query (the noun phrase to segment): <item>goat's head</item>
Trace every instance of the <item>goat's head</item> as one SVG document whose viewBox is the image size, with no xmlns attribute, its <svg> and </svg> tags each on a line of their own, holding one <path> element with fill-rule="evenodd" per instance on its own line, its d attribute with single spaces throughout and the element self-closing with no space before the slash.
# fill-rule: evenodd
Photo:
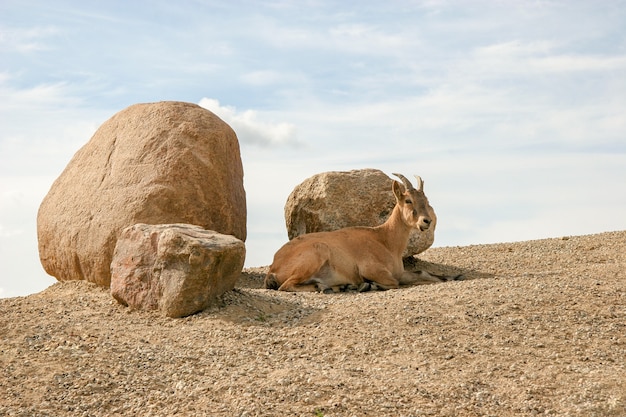
<svg viewBox="0 0 626 417">
<path fill-rule="evenodd" d="M 392 188 L 397 204 L 400 209 L 403 221 L 410 226 L 425 231 L 430 227 L 432 220 L 428 209 L 429 205 L 428 200 L 423 191 L 424 182 L 420 177 L 416 175 L 417 185 L 416 189 L 407 178 L 400 174 L 394 173 L 394 175 L 402 180 L 402 184 L 394 180 Z"/>
</svg>

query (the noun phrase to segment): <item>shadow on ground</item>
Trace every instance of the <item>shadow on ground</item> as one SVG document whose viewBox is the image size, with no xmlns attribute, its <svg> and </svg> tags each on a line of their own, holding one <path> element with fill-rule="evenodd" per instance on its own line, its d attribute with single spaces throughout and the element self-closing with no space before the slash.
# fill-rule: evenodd
<svg viewBox="0 0 626 417">
<path fill-rule="evenodd" d="M 215 311 L 207 313 L 237 324 L 241 324 L 257 326 L 296 326 L 307 323 L 310 319 L 320 313 L 320 310 L 308 306 L 301 297 L 316 296 L 312 294 L 289 294 L 292 296 L 264 289 L 264 278 L 268 267 L 261 267 L 257 268 L 248 268 L 243 271 L 234 290 L 223 295 Z M 465 280 L 494 278 L 492 274 L 425 261 L 412 257 L 404 260 L 405 269 L 411 271 L 424 270 L 434 275 L 457 276 L 462 275 Z"/>
<path fill-rule="evenodd" d="M 425 271 L 431 274 L 442 276 L 450 276 L 455 277 L 461 275 L 463 280 L 484 279 L 495 278 L 494 274 L 479 271 L 465 268 L 461 268 L 453 266 L 425 261 L 415 257 L 408 257 L 403 259 L 404 266 L 405 270 L 414 272 L 419 271 Z"/>
<path fill-rule="evenodd" d="M 461 268 L 422 260 L 416 257 L 408 257 L 403 260 L 405 269 L 412 272 L 421 271 L 426 271 L 435 275 L 456 277 L 461 275 L 463 280 L 484 279 L 494 278 L 494 274 L 479 271 L 466 268 Z M 264 289 L 264 278 L 267 271 L 268 267 L 261 267 L 257 268 L 250 268 L 243 271 L 236 285 L 237 288 L 260 289 Z"/>
</svg>

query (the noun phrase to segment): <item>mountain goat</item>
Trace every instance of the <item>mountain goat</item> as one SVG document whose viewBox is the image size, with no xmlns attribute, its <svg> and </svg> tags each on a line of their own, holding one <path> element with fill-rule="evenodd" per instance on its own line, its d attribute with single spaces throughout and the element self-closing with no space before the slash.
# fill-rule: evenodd
<svg viewBox="0 0 626 417">
<path fill-rule="evenodd" d="M 407 245 L 411 229 L 427 230 L 431 224 L 428 210 L 429 204 L 423 190 L 424 183 L 418 175 L 416 189 L 406 177 L 394 173 L 403 183 L 393 180 L 392 191 L 396 200 L 396 204 L 390 216 L 384 224 L 374 227 L 349 227 L 333 231 L 311 233 L 299 236 L 288 242 L 277 251 L 265 280 L 265 288 L 286 291 L 310 291 L 333 292 L 337 289 L 355 289 L 359 291 L 397 288 L 401 285 L 447 281 L 450 277 L 441 277 L 430 274 L 424 271 L 412 272 L 404 270 L 402 255 Z"/>
</svg>

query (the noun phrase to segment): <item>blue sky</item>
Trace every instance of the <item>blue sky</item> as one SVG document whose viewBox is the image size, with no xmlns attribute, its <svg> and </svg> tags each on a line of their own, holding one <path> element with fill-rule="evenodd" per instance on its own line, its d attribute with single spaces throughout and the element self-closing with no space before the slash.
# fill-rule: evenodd
<svg viewBox="0 0 626 417">
<path fill-rule="evenodd" d="M 385 2 L 301 1 L 5 1 L 0 2 L 0 298 L 35 293 L 56 281 L 42 270 L 37 255 L 36 214 L 41 200 L 71 158 L 105 120 L 132 103 L 174 100 L 198 103 L 215 112 L 233 127 L 240 139 L 248 207 L 247 266 L 267 265 L 287 238 L 282 209 L 290 190 L 309 176 L 323 171 L 374 168 L 424 177 L 426 192 L 439 217 L 435 247 L 523 240 L 626 229 L 626 1 L 389 1 Z"/>
</svg>

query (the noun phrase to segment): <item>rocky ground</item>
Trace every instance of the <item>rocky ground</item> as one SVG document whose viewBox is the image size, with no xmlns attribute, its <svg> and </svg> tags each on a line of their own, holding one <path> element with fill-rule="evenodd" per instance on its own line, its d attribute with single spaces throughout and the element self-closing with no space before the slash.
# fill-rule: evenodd
<svg viewBox="0 0 626 417">
<path fill-rule="evenodd" d="M 213 308 L 185 319 L 168 319 L 151 312 L 133 311 L 116 303 L 107 291 L 85 282 L 59 283 L 36 295 L 0 300 L 0 415 L 15 416 L 408 416 L 626 416 L 626 231 L 516 243 L 429 249 L 415 265 L 433 272 L 465 273 L 465 281 L 358 294 L 281 293 L 260 289 L 262 268 L 245 271 L 236 290 L 225 295 Z"/>
</svg>

